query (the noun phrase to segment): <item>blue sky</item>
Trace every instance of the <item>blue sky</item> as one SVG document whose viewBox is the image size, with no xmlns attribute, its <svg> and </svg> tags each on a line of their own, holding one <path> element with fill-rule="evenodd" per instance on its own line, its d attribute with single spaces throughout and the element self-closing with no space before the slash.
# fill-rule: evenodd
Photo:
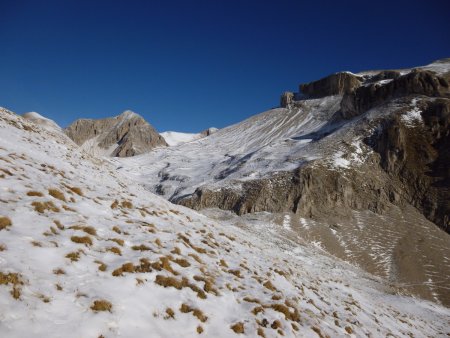
<svg viewBox="0 0 450 338">
<path fill-rule="evenodd" d="M 450 57 L 450 1 L 406 1 L 255 1 L 250 0 L 104 1 L 0 0 L 0 105 L 19 113 L 36 111 L 65 126 L 78 118 L 99 118 L 121 114 L 122 110 L 130 109 L 142 115 L 160 131 L 171 130 L 193 132 L 212 126 L 223 127 L 278 105 L 279 95 L 286 90 L 296 90 L 299 83 L 311 81 L 340 70 L 359 71 L 369 69 L 409 67 L 426 64 L 436 59 Z"/>
</svg>

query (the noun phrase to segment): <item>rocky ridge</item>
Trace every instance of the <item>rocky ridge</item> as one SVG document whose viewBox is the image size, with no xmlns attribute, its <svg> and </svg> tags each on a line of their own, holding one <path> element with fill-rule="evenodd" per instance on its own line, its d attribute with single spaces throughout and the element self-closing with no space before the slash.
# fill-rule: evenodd
<svg viewBox="0 0 450 338">
<path fill-rule="evenodd" d="M 119 161 L 118 167 L 149 189 L 176 203 L 198 210 L 215 208 L 231 211 L 241 216 L 264 217 L 264 212 L 289 216 L 300 226 L 294 236 L 304 233 L 303 224 L 323 225 L 322 229 L 309 238 L 331 253 L 397 283 L 401 282 L 413 286 L 415 294 L 450 305 L 447 286 L 450 282 L 449 237 L 444 231 L 450 232 L 449 215 L 449 104 L 448 88 L 450 60 L 442 60 L 420 68 L 394 71 L 373 71 L 356 74 L 340 73 L 300 87 L 306 89 L 304 93 L 284 93 L 281 98 L 282 108 L 271 110 L 219 131 L 206 139 L 168 151 L 156 150 L 142 158 Z M 388 239 L 377 236 L 391 231 L 396 234 Z M 442 238 L 443 243 L 427 246 L 422 243 L 437 243 L 437 238 Z M 362 247 L 350 243 L 357 242 L 372 244 Z M 405 223 L 405 213 L 410 214 L 414 215 Z M 364 222 L 358 218 L 365 213 Z"/>
</svg>

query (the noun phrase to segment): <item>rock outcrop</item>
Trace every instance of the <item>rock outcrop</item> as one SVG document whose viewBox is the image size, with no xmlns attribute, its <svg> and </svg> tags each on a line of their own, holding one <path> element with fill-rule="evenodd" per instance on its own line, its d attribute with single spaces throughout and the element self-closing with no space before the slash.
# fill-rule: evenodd
<svg viewBox="0 0 450 338">
<path fill-rule="evenodd" d="M 420 104 L 422 121 L 415 123 L 414 127 L 405 125 L 401 117 L 397 115 L 383 121 L 378 132 L 368 142 L 381 157 L 380 165 L 388 174 L 392 182 L 398 182 L 398 186 L 402 188 L 407 201 L 421 211 L 428 219 L 442 227 L 445 231 L 450 232 L 450 171 L 449 167 L 450 159 L 450 99 L 440 99 L 429 101 Z"/>
<path fill-rule="evenodd" d="M 67 135 L 77 144 L 85 147 L 85 150 L 109 156 L 118 157 L 127 157 L 141 154 L 147 152 L 156 147 L 161 146 L 168 146 L 163 137 L 158 134 L 156 130 L 139 115 L 130 111 L 126 111 L 120 115 L 112 118 L 95 120 L 89 119 L 81 119 L 74 122 L 65 130 Z"/>
<path fill-rule="evenodd" d="M 360 86 L 363 79 L 361 77 L 348 72 L 342 72 L 333 74 L 322 79 L 305 84 L 302 84 L 299 86 L 300 92 L 310 97 L 323 97 L 333 95 L 340 95 L 347 94 L 351 93 L 354 89 Z"/>
<path fill-rule="evenodd" d="M 342 117 L 347 118 L 351 118 L 359 115 L 370 109 L 391 99 L 412 95 L 423 95 L 433 97 L 449 96 L 449 83 L 442 77 L 437 75 L 431 71 L 414 69 L 408 74 L 395 78 L 386 84 L 374 83 L 359 87 L 355 90 L 344 94 L 341 104 Z"/>
<path fill-rule="evenodd" d="M 280 100 L 280 105 L 282 108 L 286 108 L 290 106 L 294 100 L 295 95 L 294 94 L 293 92 L 285 92 L 281 95 Z"/>
</svg>

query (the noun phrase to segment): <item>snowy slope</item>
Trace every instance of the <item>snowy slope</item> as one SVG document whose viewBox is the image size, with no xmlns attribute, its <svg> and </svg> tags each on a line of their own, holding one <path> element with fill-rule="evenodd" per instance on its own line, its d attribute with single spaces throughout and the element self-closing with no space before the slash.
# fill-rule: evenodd
<svg viewBox="0 0 450 338">
<path fill-rule="evenodd" d="M 232 337 L 241 331 L 244 336 L 289 337 L 346 336 L 444 336 L 448 333 L 449 309 L 427 302 L 399 295 L 392 289 L 358 269 L 327 256 L 322 251 L 304 244 L 294 237 L 289 241 L 266 235 L 273 225 L 260 223 L 260 234 L 217 222 L 188 209 L 174 205 L 150 193 L 117 172 L 107 162 L 91 157 L 60 135 L 36 127 L 6 110 L 0 110 L 0 337 L 23 337 L 31 335 L 42 337 L 168 337 L 191 336 Z"/>
<path fill-rule="evenodd" d="M 171 131 L 166 131 L 168 132 L 163 132 L 159 135 L 163 136 L 169 146 L 175 146 L 184 143 L 190 142 L 199 139 L 203 137 L 201 133 L 186 133 Z"/>
<path fill-rule="evenodd" d="M 284 109 L 274 109 L 250 118 L 242 122 L 220 130 L 208 137 L 196 141 L 165 149 L 156 149 L 150 153 L 132 158 L 112 160 L 123 172 L 134 177 L 137 181 L 141 182 L 154 191 L 159 185 L 159 193 L 168 198 L 172 198 L 193 192 L 198 186 L 215 183 L 223 185 L 235 179 L 254 179 L 276 171 L 294 169 L 303 161 L 308 161 L 320 157 L 322 153 L 320 149 L 312 149 L 310 145 L 315 132 L 328 130 L 327 123 L 339 108 L 340 97 L 336 96 L 327 99 L 305 100 L 302 107 L 290 110 Z"/>
<path fill-rule="evenodd" d="M 62 130 L 58 124 L 52 120 L 47 118 L 36 112 L 29 112 L 29 113 L 22 114 L 24 118 L 32 122 L 41 126 L 42 127 L 56 131 L 62 132 Z"/>
</svg>

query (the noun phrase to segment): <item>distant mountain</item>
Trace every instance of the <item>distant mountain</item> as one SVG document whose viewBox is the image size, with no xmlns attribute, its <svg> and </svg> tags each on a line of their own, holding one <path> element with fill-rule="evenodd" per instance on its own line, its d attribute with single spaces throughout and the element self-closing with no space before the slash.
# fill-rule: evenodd
<svg viewBox="0 0 450 338">
<path fill-rule="evenodd" d="M 65 131 L 68 136 L 83 149 L 87 152 L 93 155 L 120 157 L 127 157 L 145 153 L 156 147 L 163 147 L 168 145 L 162 136 L 158 134 L 156 130 L 139 115 L 130 111 L 125 111 L 120 115 L 115 117 L 95 120 L 91 119 L 79 119 L 72 123 Z"/>
<path fill-rule="evenodd" d="M 199 133 L 184 133 L 172 131 L 169 131 L 160 133 L 160 135 L 164 137 L 169 146 L 177 146 L 177 145 L 197 140 L 201 138 L 209 136 L 214 133 L 219 129 L 216 128 L 209 128 Z"/>
</svg>

